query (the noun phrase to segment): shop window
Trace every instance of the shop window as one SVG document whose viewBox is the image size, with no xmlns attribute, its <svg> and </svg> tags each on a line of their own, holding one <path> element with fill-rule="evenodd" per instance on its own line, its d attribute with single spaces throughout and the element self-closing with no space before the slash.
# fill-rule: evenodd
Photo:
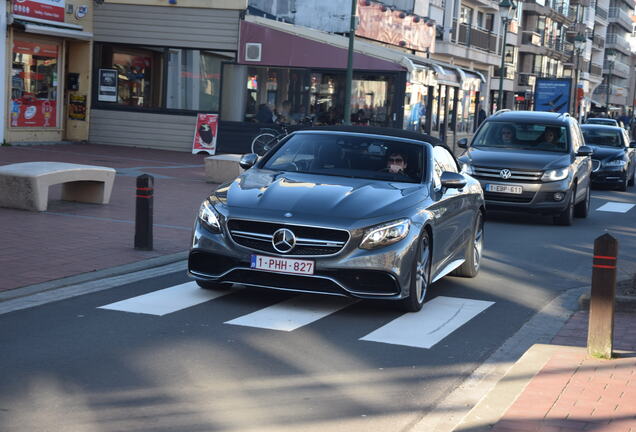
<svg viewBox="0 0 636 432">
<path fill-rule="evenodd" d="M 233 60 L 233 54 L 200 50 L 139 46 L 126 46 L 95 43 L 96 56 L 95 70 L 104 69 L 112 69 L 117 71 L 117 94 L 113 101 L 98 98 L 94 98 L 100 106 L 122 106 L 156 110 L 179 110 L 215 113 L 219 111 L 219 99 L 222 61 Z"/>
<path fill-rule="evenodd" d="M 12 127 L 57 127 L 57 112 L 59 83 L 58 79 L 59 57 L 60 49 L 58 44 L 34 42 L 17 39 L 13 43 L 11 78 L 11 104 L 10 123 Z"/>
</svg>

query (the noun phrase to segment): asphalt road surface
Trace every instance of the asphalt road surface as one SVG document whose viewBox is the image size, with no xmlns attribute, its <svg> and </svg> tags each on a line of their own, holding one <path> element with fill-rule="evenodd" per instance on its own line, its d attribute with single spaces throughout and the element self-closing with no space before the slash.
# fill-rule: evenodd
<svg viewBox="0 0 636 432">
<path fill-rule="evenodd" d="M 278 431 L 408 431 L 417 427 L 425 416 L 440 409 L 438 404 L 551 300 L 568 290 L 590 285 L 593 240 L 607 231 L 619 239 L 619 278 L 636 272 L 636 193 L 630 192 L 594 191 L 589 218 L 576 220 L 572 227 L 553 226 L 550 218 L 513 214 L 488 214 L 486 225 L 486 243 L 481 273 L 474 279 L 446 277 L 432 286 L 432 297 L 419 314 L 403 314 L 389 303 L 357 301 L 343 298 L 306 295 L 236 287 L 223 291 L 200 290 L 180 272 L 77 297 L 0 315 L 0 430 L 5 432 L 24 431 Z"/>
</svg>

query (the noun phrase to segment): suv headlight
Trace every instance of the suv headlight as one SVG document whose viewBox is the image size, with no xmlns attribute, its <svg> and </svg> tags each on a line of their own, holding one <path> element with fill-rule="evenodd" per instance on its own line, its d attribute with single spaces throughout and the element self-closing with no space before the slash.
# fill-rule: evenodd
<svg viewBox="0 0 636 432">
<path fill-rule="evenodd" d="M 206 199 L 201 205 L 199 210 L 198 217 L 211 231 L 221 233 L 220 224 L 215 211 L 210 201 Z"/>
<path fill-rule="evenodd" d="M 569 174 L 568 168 L 549 170 L 544 173 L 540 181 L 546 182 L 559 181 L 567 178 Z"/>
<path fill-rule="evenodd" d="M 616 160 L 607 161 L 603 163 L 603 166 L 610 167 L 623 167 L 628 164 L 627 163 L 625 160 L 621 159 L 614 159 Z"/>
<path fill-rule="evenodd" d="M 372 249 L 389 245 L 399 241 L 408 235 L 410 227 L 410 219 L 402 219 L 396 221 L 376 226 L 367 230 L 361 243 L 360 248 L 365 249 Z"/>
<path fill-rule="evenodd" d="M 472 175 L 474 174 L 474 170 L 471 164 L 467 163 L 463 163 L 461 169 L 461 173 L 465 174 Z"/>
</svg>

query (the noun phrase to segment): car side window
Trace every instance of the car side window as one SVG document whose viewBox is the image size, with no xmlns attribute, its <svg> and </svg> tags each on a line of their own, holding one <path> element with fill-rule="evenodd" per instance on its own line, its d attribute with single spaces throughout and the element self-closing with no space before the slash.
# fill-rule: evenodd
<svg viewBox="0 0 636 432">
<path fill-rule="evenodd" d="M 580 127 L 579 129 L 573 121 L 571 124 L 570 122 L 570 131 L 572 150 L 574 153 L 578 153 L 579 148 L 582 144 L 584 142 L 582 137 L 581 134 Z"/>
</svg>

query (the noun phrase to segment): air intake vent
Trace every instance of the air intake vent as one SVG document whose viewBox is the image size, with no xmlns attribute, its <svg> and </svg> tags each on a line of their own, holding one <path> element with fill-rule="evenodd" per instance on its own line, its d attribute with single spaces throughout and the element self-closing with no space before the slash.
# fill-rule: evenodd
<svg viewBox="0 0 636 432">
<path fill-rule="evenodd" d="M 261 61 L 262 43 L 245 43 L 245 61 L 259 62 Z"/>
</svg>

